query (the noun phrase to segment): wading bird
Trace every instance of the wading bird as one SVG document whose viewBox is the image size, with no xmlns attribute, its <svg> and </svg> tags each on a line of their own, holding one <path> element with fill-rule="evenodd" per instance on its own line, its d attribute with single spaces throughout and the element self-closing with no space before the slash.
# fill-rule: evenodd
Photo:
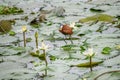
<svg viewBox="0 0 120 80">
<path fill-rule="evenodd" d="M 67 38 L 66 35 L 69 35 L 69 40 L 70 38 L 72 45 L 73 43 L 71 36 L 73 33 L 73 26 L 76 24 L 74 23 L 70 25 L 64 24 L 64 26 L 63 24 L 59 30 L 61 33 L 65 35 L 65 38 Z M 68 43 L 64 40 L 66 44 Z"/>
</svg>

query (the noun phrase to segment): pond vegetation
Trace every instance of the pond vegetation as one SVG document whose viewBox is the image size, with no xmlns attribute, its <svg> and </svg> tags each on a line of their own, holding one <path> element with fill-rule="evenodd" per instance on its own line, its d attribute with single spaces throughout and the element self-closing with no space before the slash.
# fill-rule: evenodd
<svg viewBox="0 0 120 80">
<path fill-rule="evenodd" d="M 87 1 L 77 0 L 16 0 L 12 1 L 6 0 L 1 0 L 0 3 L 0 80 L 108 80 L 106 79 L 113 80 L 119 80 L 120 78 L 120 38 L 120 14 L 119 16 L 120 11 L 119 9 L 120 5 L 119 0 L 91 0 Z"/>
<path fill-rule="evenodd" d="M 23 10 L 20 8 L 18 8 L 14 6 L 10 7 L 11 6 L 5 6 L 1 5 L 0 8 L 0 15 L 12 14 L 19 13 L 23 13 Z"/>
</svg>

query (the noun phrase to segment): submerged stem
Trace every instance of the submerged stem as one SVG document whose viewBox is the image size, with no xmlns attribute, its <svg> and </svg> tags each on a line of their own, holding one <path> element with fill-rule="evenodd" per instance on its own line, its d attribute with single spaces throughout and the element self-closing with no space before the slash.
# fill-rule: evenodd
<svg viewBox="0 0 120 80">
<path fill-rule="evenodd" d="M 45 70 L 45 76 L 47 76 L 47 71 L 48 61 L 47 63 L 46 53 L 44 49 L 43 51 L 45 62 L 46 69 Z"/>
<path fill-rule="evenodd" d="M 36 36 L 35 40 L 36 44 L 36 48 L 38 49 L 38 38 Z"/>
<path fill-rule="evenodd" d="M 92 68 L 92 57 L 90 55 L 90 71 L 92 72 L 93 71 Z"/>
<path fill-rule="evenodd" d="M 24 43 L 24 47 L 26 47 L 26 39 L 25 32 L 23 32 L 23 37 Z"/>
<path fill-rule="evenodd" d="M 35 32 L 35 36 L 34 34 L 35 37 L 36 47 L 38 50 L 38 32 Z"/>
</svg>

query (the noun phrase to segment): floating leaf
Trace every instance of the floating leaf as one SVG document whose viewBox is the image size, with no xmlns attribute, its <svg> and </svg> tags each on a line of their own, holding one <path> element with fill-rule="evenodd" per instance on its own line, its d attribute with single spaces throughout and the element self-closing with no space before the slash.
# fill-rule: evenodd
<svg viewBox="0 0 120 80">
<path fill-rule="evenodd" d="M 44 54 L 40 54 L 33 52 L 29 53 L 34 57 L 37 57 L 41 60 L 45 60 Z M 49 58 L 50 56 L 50 60 L 55 60 L 57 58 L 54 56 L 50 55 Z"/>
<path fill-rule="evenodd" d="M 82 27 L 82 25 L 78 23 L 76 23 L 75 26 L 80 27 Z"/>
<path fill-rule="evenodd" d="M 12 25 L 10 21 L 6 20 L 1 20 L 0 23 L 0 32 L 6 33 L 10 31 L 12 29 Z"/>
<path fill-rule="evenodd" d="M 96 77 L 95 76 L 94 80 L 99 80 L 97 79 L 104 80 L 108 79 L 111 80 L 118 80 L 119 78 L 118 74 L 119 76 L 120 74 L 120 70 L 116 70 L 114 71 L 110 71 L 102 73 Z M 106 78 L 106 76 L 107 76 L 107 77 Z M 112 77 L 111 78 L 111 76 L 112 76 Z"/>
<path fill-rule="evenodd" d="M 0 5 L 0 15 L 4 15 L 2 14 L 6 15 L 4 14 L 9 14 L 22 13 L 24 11 L 20 8 L 18 8 L 14 6 L 11 7 L 7 6 Z"/>
<path fill-rule="evenodd" d="M 91 21 L 100 21 L 109 22 L 113 22 L 114 18 L 115 17 L 105 14 L 99 14 L 85 18 L 79 20 L 79 22 L 83 23 Z"/>
<path fill-rule="evenodd" d="M 119 24 L 116 26 L 114 27 L 120 28 L 120 24 Z"/>
<path fill-rule="evenodd" d="M 104 49 L 103 47 L 102 54 L 110 54 L 111 50 L 111 48 L 109 47 L 105 47 Z"/>
<path fill-rule="evenodd" d="M 80 51 L 83 52 L 88 48 L 89 44 L 88 42 L 87 44 L 87 38 L 84 42 L 83 40 L 83 45 L 80 46 Z"/>
<path fill-rule="evenodd" d="M 45 23 L 48 25 L 46 26 L 50 26 L 54 23 L 50 21 Z"/>
<path fill-rule="evenodd" d="M 34 70 L 29 70 L 31 69 L 24 68 L 24 65 L 20 63 L 10 62 L 4 62 L 0 64 L 0 72 L 1 76 L 0 74 L 0 80 L 20 80 L 18 79 L 25 80 L 29 80 L 35 77 L 36 73 Z"/>
<path fill-rule="evenodd" d="M 63 7 L 59 6 L 59 7 L 54 8 L 51 13 L 53 16 L 61 17 L 65 17 L 64 16 L 65 9 Z"/>
<path fill-rule="evenodd" d="M 117 15 L 116 18 L 118 18 L 120 21 L 120 15 Z"/>
<path fill-rule="evenodd" d="M 5 44 L 15 42 L 17 42 L 18 39 L 16 37 L 12 36 L 6 36 L 8 35 L 4 36 L 0 36 L 0 44 Z"/>
<path fill-rule="evenodd" d="M 13 31 L 10 31 L 9 34 L 11 36 L 15 36 L 17 34 Z"/>
<path fill-rule="evenodd" d="M 36 23 L 31 23 L 30 25 L 35 28 L 39 28 L 40 26 L 40 24 Z"/>
<path fill-rule="evenodd" d="M 26 38 L 26 42 L 31 42 L 32 40 L 32 38 Z"/>
<path fill-rule="evenodd" d="M 82 34 L 78 34 L 78 36 L 83 37 L 81 36 L 85 36 L 85 34 L 81 33 Z"/>
<path fill-rule="evenodd" d="M 37 57 L 42 60 L 46 60 L 44 58 L 44 54 L 41 54 L 36 52 L 32 52 L 30 53 L 33 57 Z"/>
<path fill-rule="evenodd" d="M 66 39 L 62 38 L 56 38 L 54 39 L 59 41 L 60 40 L 70 40 L 70 38 L 65 38 Z M 78 40 L 80 38 L 74 37 L 71 38 L 73 40 Z"/>
<path fill-rule="evenodd" d="M 120 65 L 120 61 L 119 58 L 120 60 L 120 55 L 117 56 L 112 58 L 105 61 L 104 61 L 103 65 L 106 66 L 111 67 L 115 65 L 119 65 L 118 66 Z"/>
<path fill-rule="evenodd" d="M 64 45 L 66 46 L 62 46 L 62 47 L 64 51 L 68 51 L 73 50 L 71 49 L 77 46 L 75 45 Z"/>
<path fill-rule="evenodd" d="M 120 78 L 119 74 L 120 76 L 120 69 L 118 68 L 106 68 L 104 69 L 99 69 L 93 72 L 94 73 L 89 73 L 83 76 L 85 78 L 88 80 L 108 80 L 106 79 L 113 80 L 119 80 Z"/>
<path fill-rule="evenodd" d="M 101 13 L 99 12 L 104 12 L 104 10 L 92 8 L 90 8 L 91 13 L 92 12 L 96 12 Z"/>
<path fill-rule="evenodd" d="M 90 67 L 90 62 L 85 62 L 87 63 L 83 63 L 75 65 L 71 65 L 71 67 L 75 67 L 73 66 L 80 67 Z M 91 64 L 93 67 L 98 65 L 104 62 L 102 61 L 98 61 L 100 62 L 92 62 L 92 64 Z"/>
<path fill-rule="evenodd" d="M 24 53 L 31 48 L 28 49 L 28 47 L 24 48 L 25 47 L 15 47 L 11 46 L 9 47 L 0 47 L 0 52 L 1 50 L 0 55 L 4 56 L 17 55 L 21 55 L 19 54 Z"/>
</svg>

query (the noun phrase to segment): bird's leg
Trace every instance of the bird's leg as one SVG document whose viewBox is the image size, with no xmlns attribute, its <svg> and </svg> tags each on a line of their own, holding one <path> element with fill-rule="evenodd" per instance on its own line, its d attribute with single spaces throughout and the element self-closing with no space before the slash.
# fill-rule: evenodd
<svg viewBox="0 0 120 80">
<path fill-rule="evenodd" d="M 64 42 L 67 44 L 66 40 L 67 38 L 67 36 L 65 34 Z"/>
<path fill-rule="evenodd" d="M 69 38 L 71 42 L 72 45 L 73 43 L 71 35 L 69 35 Z"/>
</svg>

